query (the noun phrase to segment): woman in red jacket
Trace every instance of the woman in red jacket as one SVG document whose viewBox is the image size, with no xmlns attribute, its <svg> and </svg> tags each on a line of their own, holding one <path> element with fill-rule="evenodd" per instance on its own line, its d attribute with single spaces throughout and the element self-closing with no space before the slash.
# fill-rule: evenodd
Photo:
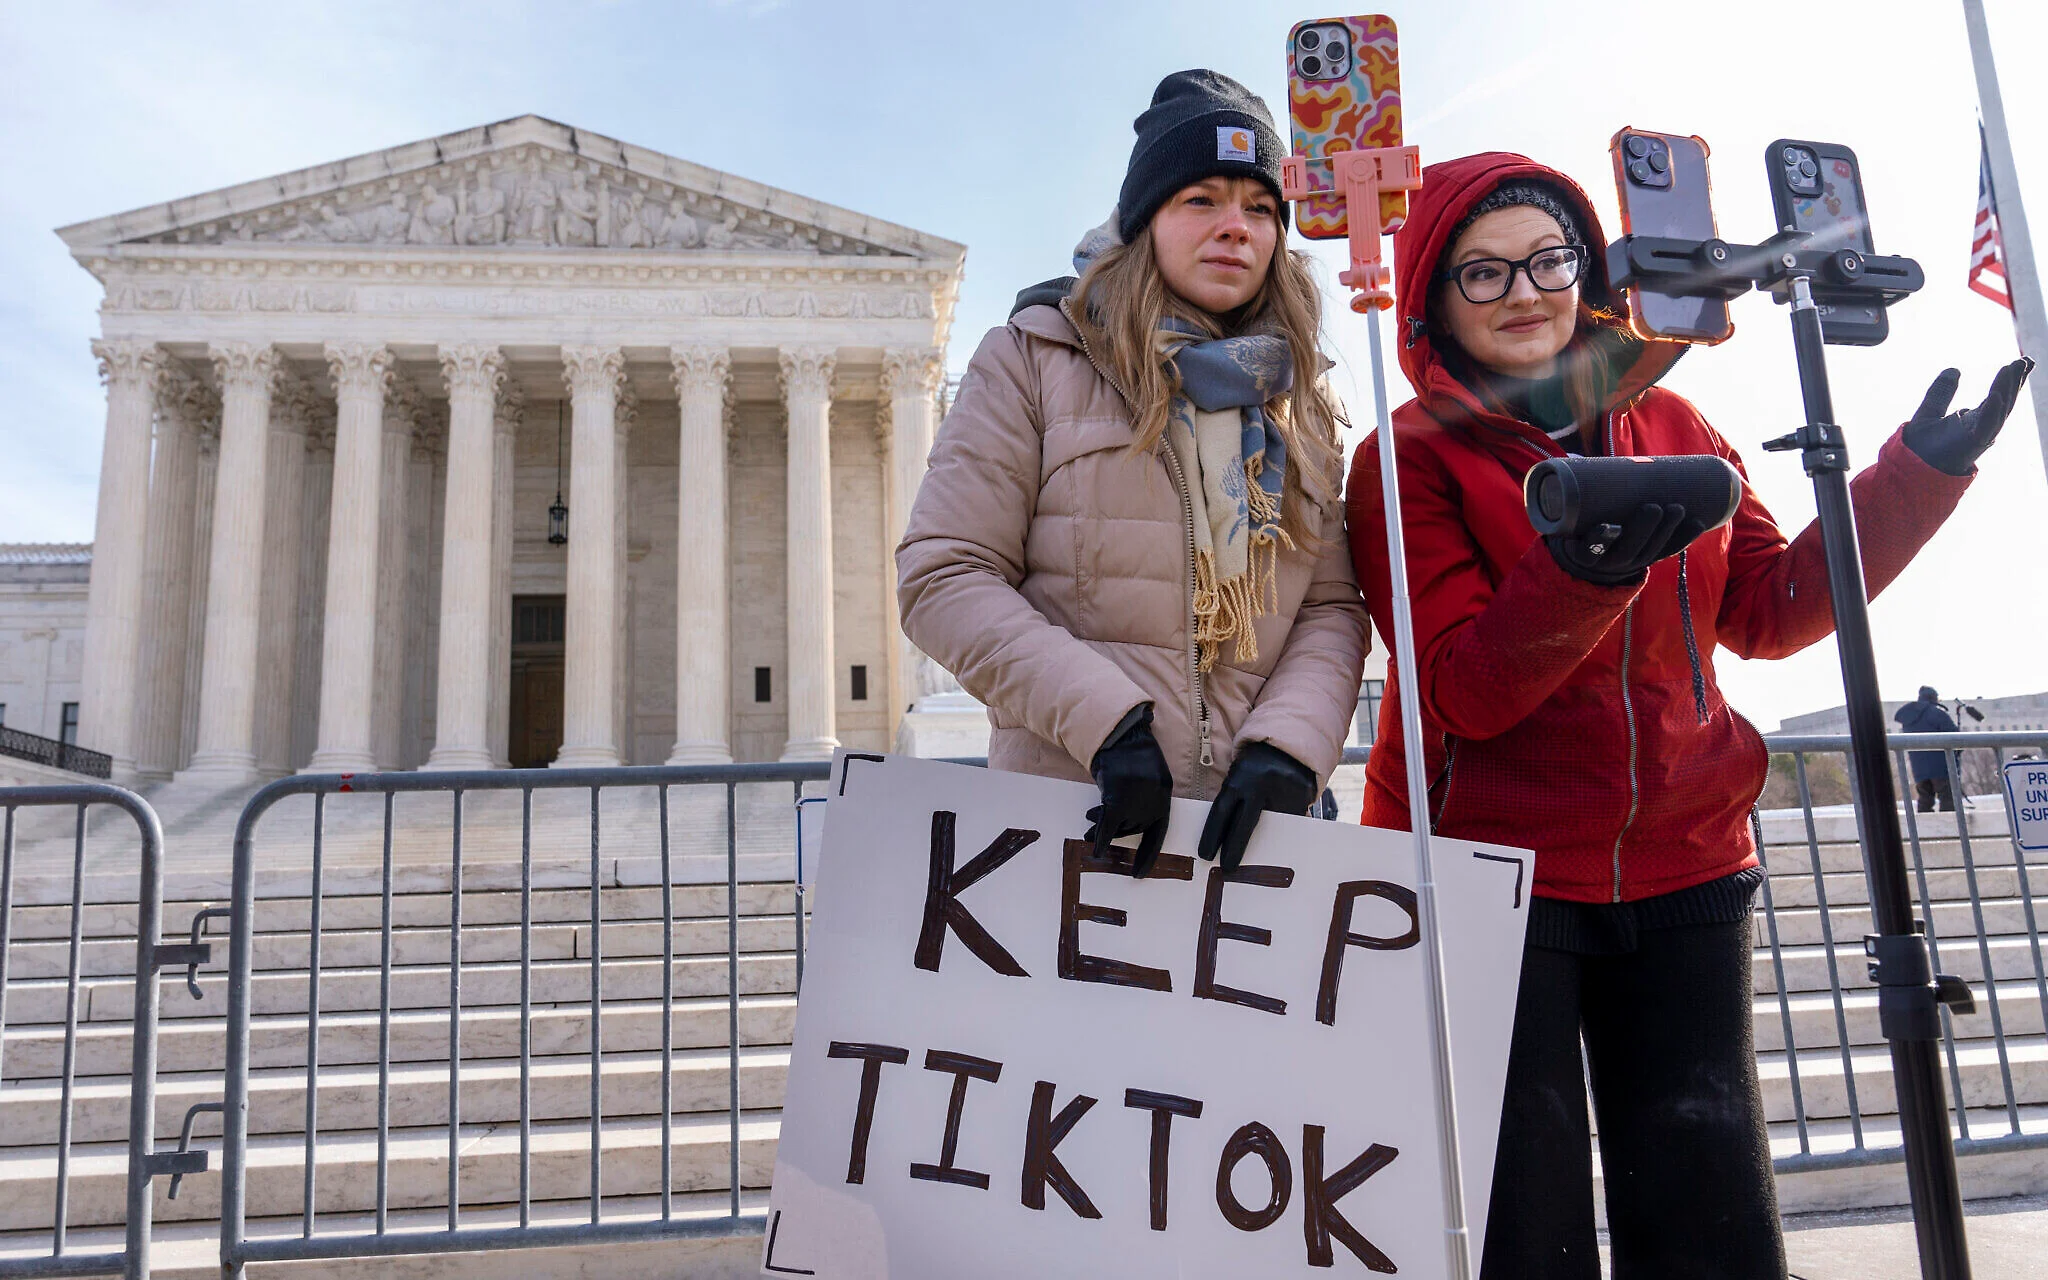
<svg viewBox="0 0 2048 1280">
<path fill-rule="evenodd" d="M 1549 456 L 1717 454 L 1741 467 L 1734 448 L 1683 398 L 1655 385 L 1685 347 L 1633 337 L 1601 267 L 1602 234 L 1592 207 L 1571 179 L 1519 156 L 1493 152 L 1432 166 L 1397 243 L 1402 366 L 1418 395 L 1394 414 L 1432 828 L 1440 834 L 1535 848 L 1537 862 L 1482 1273 L 1484 1279 L 1599 1276 L 1581 1039 L 1597 1114 L 1615 1277 L 1782 1277 L 1785 1266 L 1752 1041 L 1750 909 L 1761 876 L 1751 818 L 1769 766 L 1764 740 L 1720 695 L 1711 659 L 1721 644 L 1743 657 L 1784 657 L 1830 634 L 1833 614 L 1818 527 L 1789 542 L 1746 484 L 1733 520 L 1705 533 L 1679 507 L 1647 501 L 1627 524 L 1599 539 L 1540 539 L 1525 514 L 1523 476 Z M 2031 365 L 2021 360 L 1999 374 L 1983 407 L 1947 415 L 1958 375 L 1948 371 L 1852 486 L 1870 591 L 1887 586 L 1954 508 Z M 1358 575 L 1379 632 L 1390 634 L 1391 605 L 1377 440 L 1356 451 L 1348 491 L 1348 525 Z M 1389 686 L 1367 775 L 1364 822 L 1402 830 L 1409 826 L 1398 688 Z"/>
</svg>

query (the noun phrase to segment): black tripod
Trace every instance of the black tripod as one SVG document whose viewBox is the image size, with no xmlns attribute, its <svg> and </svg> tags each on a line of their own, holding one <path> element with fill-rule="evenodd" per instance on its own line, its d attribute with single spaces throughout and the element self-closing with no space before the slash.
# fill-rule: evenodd
<svg viewBox="0 0 2048 1280">
<path fill-rule="evenodd" d="M 1824 546 L 1850 728 L 1855 797 L 1866 841 L 1874 933 L 1864 938 L 1870 976 L 1877 985 L 1881 1030 L 1889 1045 L 1923 1280 L 1967 1280 L 1970 1274 L 1962 1204 L 1937 1056 L 1941 1004 L 1967 1013 L 1974 1008 L 1970 988 L 1958 978 L 1933 973 L 1921 921 L 1914 919 L 1872 644 L 1860 550 L 1847 481 L 1849 463 L 1842 430 L 1834 423 L 1816 284 L 1828 299 L 1888 305 L 1919 289 L 1925 277 L 1911 259 L 1804 249 L 1805 233 L 1789 232 L 1759 246 L 1629 236 L 1609 248 L 1610 275 L 1619 290 L 1632 281 L 1659 293 L 1730 298 L 1760 287 L 1789 302 L 1806 425 L 1763 446 L 1770 451 L 1798 451 L 1814 486 Z"/>
</svg>

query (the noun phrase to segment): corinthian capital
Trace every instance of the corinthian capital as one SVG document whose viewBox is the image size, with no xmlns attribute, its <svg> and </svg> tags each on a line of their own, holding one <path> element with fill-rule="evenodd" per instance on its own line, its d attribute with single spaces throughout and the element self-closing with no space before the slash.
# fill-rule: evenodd
<svg viewBox="0 0 2048 1280">
<path fill-rule="evenodd" d="M 572 397 L 590 391 L 601 390 L 611 395 L 617 394 L 624 380 L 623 354 L 620 348 L 595 345 L 565 345 L 562 349 L 565 386 Z"/>
<path fill-rule="evenodd" d="M 515 435 L 522 424 L 528 407 L 527 395 L 521 384 L 515 381 L 508 381 L 495 402 L 494 415 L 494 429 L 500 434 Z"/>
<path fill-rule="evenodd" d="M 176 430 L 195 430 L 202 420 L 218 415 L 218 404 L 210 389 L 189 374 L 181 362 L 174 359 L 167 359 L 162 362 L 155 388 L 156 409 L 160 422 Z"/>
<path fill-rule="evenodd" d="M 215 345 L 209 350 L 223 394 L 238 390 L 258 390 L 269 391 L 274 388 L 281 365 L 277 349 L 266 343 L 228 343 Z"/>
<path fill-rule="evenodd" d="M 361 397 L 388 392 L 394 375 L 395 359 L 389 350 L 381 346 L 356 343 L 352 344 L 326 344 L 325 355 L 336 386 L 338 399 Z"/>
<path fill-rule="evenodd" d="M 830 398 L 836 356 L 835 349 L 816 347 L 783 348 L 780 353 L 781 383 L 785 398 L 805 397 Z"/>
<path fill-rule="evenodd" d="M 920 394 L 928 396 L 935 394 L 944 381 L 943 353 L 936 347 L 921 348 L 892 348 L 884 352 L 881 375 L 881 385 L 885 396 L 892 399 Z"/>
<path fill-rule="evenodd" d="M 498 346 L 483 344 L 461 344 L 439 348 L 440 361 L 450 395 L 469 393 L 496 397 L 505 382 L 505 360 Z"/>
<path fill-rule="evenodd" d="M 100 377 L 110 388 L 118 386 L 138 388 L 147 394 L 154 394 L 157 380 L 165 368 L 168 358 L 157 344 L 133 340 L 93 340 L 91 348 L 97 360 Z"/>
<path fill-rule="evenodd" d="M 722 346 L 689 346 L 671 348 L 672 378 L 680 400 L 686 401 L 697 396 L 716 396 L 722 398 L 727 390 L 730 367 L 730 350 Z"/>
</svg>

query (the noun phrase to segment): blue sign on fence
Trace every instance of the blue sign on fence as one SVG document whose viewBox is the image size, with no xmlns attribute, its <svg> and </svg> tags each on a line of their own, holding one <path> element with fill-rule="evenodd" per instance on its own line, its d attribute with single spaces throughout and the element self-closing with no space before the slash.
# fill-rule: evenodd
<svg viewBox="0 0 2048 1280">
<path fill-rule="evenodd" d="M 2029 852 L 2048 850 L 2048 760 L 2028 759 L 2009 762 L 2002 768 L 2013 821 L 2013 834 L 2021 849 Z"/>
</svg>

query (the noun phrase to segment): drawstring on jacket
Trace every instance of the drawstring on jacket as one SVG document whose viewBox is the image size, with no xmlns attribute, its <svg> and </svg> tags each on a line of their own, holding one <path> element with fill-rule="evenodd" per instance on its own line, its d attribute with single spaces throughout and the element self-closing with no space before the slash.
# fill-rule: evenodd
<svg viewBox="0 0 2048 1280">
<path fill-rule="evenodd" d="M 1696 638 L 1687 575 L 1687 552 L 1681 551 L 1678 558 L 1678 590 L 1683 634 L 1691 666 L 1692 687 L 1699 724 L 1705 725 L 1710 719 L 1702 664 Z"/>
</svg>

